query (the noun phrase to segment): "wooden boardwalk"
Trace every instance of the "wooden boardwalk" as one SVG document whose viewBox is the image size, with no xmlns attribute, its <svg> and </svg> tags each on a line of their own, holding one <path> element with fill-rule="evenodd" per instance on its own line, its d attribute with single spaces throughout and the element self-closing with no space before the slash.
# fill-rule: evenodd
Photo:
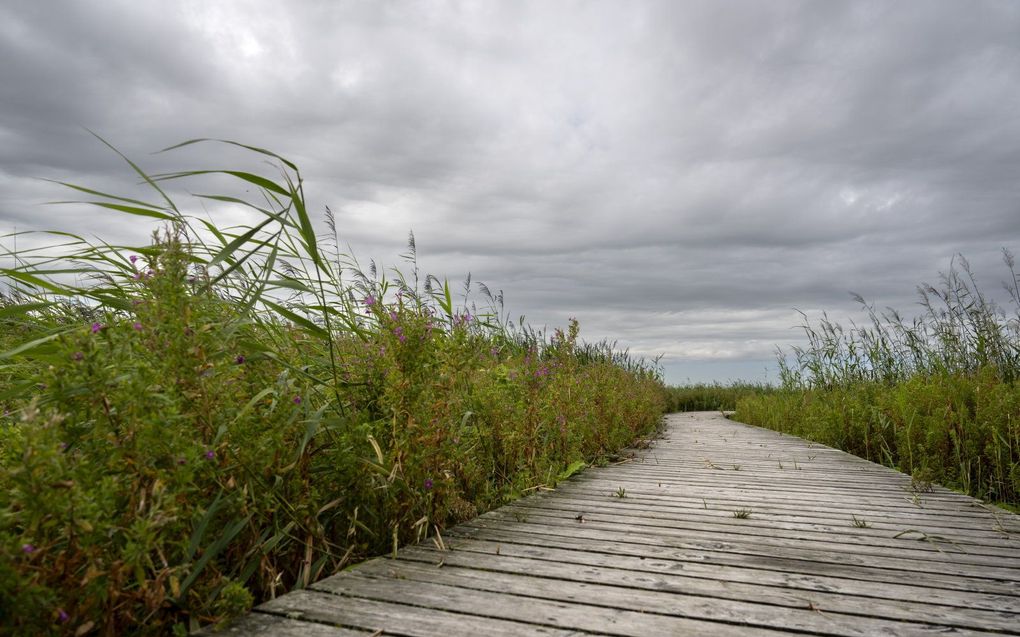
<svg viewBox="0 0 1020 637">
<path fill-rule="evenodd" d="M 903 474 L 801 439 L 728 421 L 716 413 L 671 414 L 664 438 L 619 465 L 588 470 L 549 492 L 536 494 L 447 531 L 445 552 L 431 544 L 402 548 L 396 559 L 380 558 L 260 606 L 224 632 L 228 634 L 334 636 L 357 635 L 771 635 L 794 633 L 843 636 L 1020 633 L 1020 517 L 938 487 L 920 493 Z"/>
</svg>

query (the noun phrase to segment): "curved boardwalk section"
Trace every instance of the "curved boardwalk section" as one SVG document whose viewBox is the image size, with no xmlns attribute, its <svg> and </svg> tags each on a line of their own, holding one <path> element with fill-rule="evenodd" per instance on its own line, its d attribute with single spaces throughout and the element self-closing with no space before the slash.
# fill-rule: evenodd
<svg viewBox="0 0 1020 637">
<path fill-rule="evenodd" d="M 404 547 L 395 559 L 381 558 L 264 604 L 224 632 L 258 635 L 775 635 L 787 633 L 849 636 L 1020 633 L 1020 517 L 947 490 L 914 484 L 903 474 L 801 439 L 729 421 L 714 412 L 669 415 L 663 438 L 612 467 L 591 469 L 550 491 L 539 493 L 458 526 L 444 535 L 445 550 L 434 544 Z"/>
</svg>

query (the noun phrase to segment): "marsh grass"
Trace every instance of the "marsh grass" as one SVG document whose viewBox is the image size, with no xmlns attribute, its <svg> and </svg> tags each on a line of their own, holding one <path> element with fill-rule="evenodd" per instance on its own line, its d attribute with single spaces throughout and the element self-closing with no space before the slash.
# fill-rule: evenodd
<svg viewBox="0 0 1020 637">
<path fill-rule="evenodd" d="M 179 633 L 235 615 L 256 603 L 408 542 L 440 537 L 442 528 L 598 461 L 657 428 L 665 404 L 657 368 L 617 352 L 607 343 L 584 344 L 576 321 L 548 336 L 504 316 L 501 295 L 467 279 L 462 297 L 445 281 L 419 273 L 412 236 L 406 257 L 407 272 L 364 269 L 342 250 L 334 217 L 327 213 L 328 237 L 316 235 L 297 165 L 268 150 L 227 142 L 198 140 L 181 144 L 227 143 L 267 160 L 276 168 L 269 176 L 236 170 L 204 170 L 151 175 L 124 158 L 153 199 L 123 197 L 73 184 L 63 184 L 103 210 L 160 225 L 148 246 L 120 246 L 55 230 L 46 248 L 19 252 L 13 266 L 2 271 L 7 290 L 0 301 L 0 402 L 0 626 L 22 634 Z M 209 177 L 255 192 L 247 197 L 234 193 L 197 195 L 206 205 L 244 207 L 257 217 L 251 226 L 226 228 L 180 209 L 164 188 L 168 182 L 200 183 Z M 482 309 L 470 298 L 479 289 Z"/>
<path fill-rule="evenodd" d="M 735 410 L 739 400 L 744 397 L 770 393 L 776 391 L 776 387 L 763 383 L 734 382 L 729 384 L 715 383 L 700 383 L 668 387 L 667 391 L 668 409 L 672 412 L 697 411 L 712 411 Z"/>
<path fill-rule="evenodd" d="M 790 358 L 780 351 L 782 387 L 777 393 L 740 398 L 736 416 L 743 421 L 806 437 L 899 469 L 913 476 L 915 484 L 939 483 L 985 499 L 1014 506 L 1020 503 L 1020 340 L 1020 284 L 1012 253 L 1002 252 L 1009 278 L 1004 285 L 1009 302 L 1007 310 L 983 294 L 967 261 L 958 256 L 950 270 L 940 275 L 939 284 L 918 287 L 921 315 L 908 321 L 894 309 L 880 311 L 859 299 L 869 319 L 864 325 L 843 326 L 825 317 L 817 324 L 803 323 L 808 345 L 793 348 Z"/>
</svg>

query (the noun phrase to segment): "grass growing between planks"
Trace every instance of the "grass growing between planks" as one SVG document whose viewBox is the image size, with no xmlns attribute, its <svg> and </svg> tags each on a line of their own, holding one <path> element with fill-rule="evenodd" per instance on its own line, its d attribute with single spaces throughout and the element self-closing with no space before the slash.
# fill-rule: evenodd
<svg viewBox="0 0 1020 637">
<path fill-rule="evenodd" d="M 151 176 L 129 162 L 155 197 L 151 202 L 68 185 L 99 207 L 163 224 L 148 246 L 117 246 L 55 231 L 50 236 L 62 245 L 17 254 L 16 266 L 2 271 L 8 289 L 0 304 L 0 402 L 0 624 L 5 632 L 28 634 L 183 634 L 406 542 L 424 539 L 538 484 L 549 483 L 656 430 L 665 405 L 658 370 L 614 352 L 608 345 L 579 343 L 577 322 L 549 337 L 502 319 L 501 297 L 480 286 L 489 307 L 480 311 L 467 299 L 456 301 L 447 282 L 420 276 L 409 242 L 410 275 L 366 273 L 337 248 L 336 229 L 324 240 L 313 231 L 297 166 L 265 150 L 244 147 L 273 161 L 280 174 L 269 177 L 240 171 L 197 171 Z M 207 175 L 258 191 L 256 199 L 204 194 L 206 203 L 246 207 L 259 218 L 252 226 L 226 229 L 181 211 L 162 188 L 166 181 L 203 179 Z"/>
<path fill-rule="evenodd" d="M 809 345 L 793 350 L 793 365 L 780 355 L 782 389 L 774 394 L 743 397 L 737 404 L 737 417 L 741 421 L 783 431 L 827 444 L 911 474 L 921 488 L 934 482 L 1013 507 L 1020 506 L 1020 285 L 1012 255 L 1003 253 L 1011 277 L 1007 285 L 1013 309 L 1009 314 L 982 294 L 965 259 L 943 276 L 938 287 L 926 285 L 919 289 L 924 314 L 909 323 L 893 310 L 881 313 L 866 305 L 870 325 L 845 328 L 826 319 L 818 326 L 804 325 Z"/>
</svg>

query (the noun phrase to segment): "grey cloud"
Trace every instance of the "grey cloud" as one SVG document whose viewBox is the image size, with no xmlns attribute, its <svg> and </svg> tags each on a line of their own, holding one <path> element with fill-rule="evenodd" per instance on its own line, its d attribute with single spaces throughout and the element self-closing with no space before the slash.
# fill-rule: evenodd
<svg viewBox="0 0 1020 637">
<path fill-rule="evenodd" d="M 458 280 L 468 272 L 506 293 L 511 309 L 550 326 L 576 314 L 590 338 L 608 337 L 643 353 L 665 352 L 671 361 L 702 359 L 708 369 L 760 369 L 772 345 L 796 340 L 796 308 L 859 317 L 848 290 L 910 312 L 917 283 L 934 278 L 956 252 L 966 253 L 988 289 L 998 287 L 1000 245 L 1017 250 L 1020 152 L 1020 5 L 1008 1 L 854 2 L 749 1 L 535 2 L 446 3 L 420 2 L 183 3 L 165 6 L 142 3 L 14 0 L 0 9 L 0 92 L 0 230 L 56 227 L 144 242 L 150 228 L 108 224 L 101 215 L 35 204 L 68 196 L 32 176 L 91 184 L 115 192 L 143 193 L 121 160 L 82 130 L 93 129 L 155 173 L 184 166 L 266 168 L 232 149 L 209 145 L 161 155 L 150 152 L 194 136 L 227 137 L 274 149 L 301 164 L 313 210 L 336 210 L 342 237 L 363 257 L 398 266 L 408 230 L 415 230 L 423 269 Z M 198 213 L 203 209 L 183 184 L 172 186 L 174 197 Z"/>
</svg>

